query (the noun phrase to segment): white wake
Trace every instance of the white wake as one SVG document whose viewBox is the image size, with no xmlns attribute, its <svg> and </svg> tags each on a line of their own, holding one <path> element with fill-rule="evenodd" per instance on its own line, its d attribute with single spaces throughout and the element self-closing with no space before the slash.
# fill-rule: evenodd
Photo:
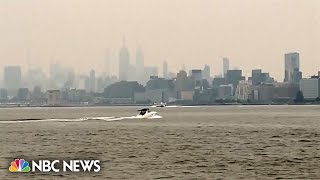
<svg viewBox="0 0 320 180">
<path fill-rule="evenodd" d="M 28 123 L 47 122 L 80 122 L 94 120 L 98 120 L 110 122 L 111 121 L 117 121 L 133 119 L 161 119 L 162 117 L 163 116 L 155 115 L 154 116 L 146 118 L 139 116 L 118 117 L 86 117 L 75 119 L 41 119 L 27 120 L 29 119 L 23 120 L 12 120 L 0 121 L 0 124 L 6 124 L 23 123 Z"/>
</svg>

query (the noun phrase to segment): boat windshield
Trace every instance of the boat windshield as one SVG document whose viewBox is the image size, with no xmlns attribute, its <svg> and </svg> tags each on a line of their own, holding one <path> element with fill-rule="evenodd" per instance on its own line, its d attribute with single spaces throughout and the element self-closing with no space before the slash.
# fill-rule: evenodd
<svg viewBox="0 0 320 180">
<path fill-rule="evenodd" d="M 138 114 L 143 115 L 147 112 L 145 111 L 139 111 L 141 112 Z"/>
<path fill-rule="evenodd" d="M 138 110 L 140 111 L 139 115 L 144 115 L 148 112 L 149 114 L 150 110 L 151 109 L 146 108 L 144 109 Z"/>
</svg>

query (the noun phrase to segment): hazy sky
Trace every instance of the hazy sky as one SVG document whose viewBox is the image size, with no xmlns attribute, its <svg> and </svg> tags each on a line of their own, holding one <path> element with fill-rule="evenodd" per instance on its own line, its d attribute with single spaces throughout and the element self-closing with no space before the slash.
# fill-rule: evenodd
<svg viewBox="0 0 320 180">
<path fill-rule="evenodd" d="M 278 80 L 283 81 L 284 53 L 294 51 L 300 52 L 301 69 L 305 76 L 313 74 L 320 70 L 320 0 L 314 0 L 0 0 L 0 56 L 1 66 L 7 64 L 22 65 L 25 70 L 28 66 L 37 67 L 42 67 L 47 71 L 50 63 L 59 62 L 75 68 L 77 72 L 87 72 L 91 69 L 95 69 L 100 73 L 104 70 L 106 49 L 110 50 L 115 55 L 112 61 L 113 73 L 117 73 L 118 65 L 117 59 L 118 51 L 122 44 L 124 34 L 130 51 L 131 62 L 134 62 L 136 48 L 141 46 L 144 52 L 146 65 L 156 65 L 162 67 L 162 61 L 167 60 L 169 64 L 169 70 L 175 72 L 185 64 L 187 68 L 203 68 L 204 64 L 211 65 L 212 74 L 220 74 L 222 70 L 222 56 L 230 57 L 230 67 L 244 70 L 245 75 L 249 75 L 252 68 L 260 68 L 268 72 Z"/>
</svg>

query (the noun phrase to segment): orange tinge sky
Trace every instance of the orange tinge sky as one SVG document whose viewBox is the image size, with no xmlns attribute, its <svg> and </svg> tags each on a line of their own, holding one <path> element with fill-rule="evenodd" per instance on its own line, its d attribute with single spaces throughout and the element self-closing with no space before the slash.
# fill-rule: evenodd
<svg viewBox="0 0 320 180">
<path fill-rule="evenodd" d="M 149 66 L 154 65 L 161 67 L 164 60 L 168 61 L 170 71 L 176 72 L 185 64 L 187 68 L 203 68 L 205 63 L 211 66 L 212 75 L 220 74 L 222 70 L 222 57 L 229 57 L 231 68 L 243 69 L 245 75 L 249 76 L 252 68 L 261 68 L 279 81 L 283 81 L 284 53 L 295 51 L 300 52 L 301 69 L 305 77 L 317 73 L 320 69 L 320 0 L 314 0 L 0 0 L 0 60 L 1 76 L 4 65 L 22 65 L 25 72 L 28 67 L 41 67 L 47 72 L 51 63 L 59 62 L 72 67 L 79 73 L 88 73 L 90 69 L 96 69 L 98 74 L 105 71 L 105 57 L 108 50 L 111 57 L 112 74 L 117 74 L 118 68 L 117 58 L 119 49 L 122 45 L 123 36 L 130 51 L 131 63 L 135 62 L 135 51 L 139 46 L 143 49 L 145 56 L 145 64 Z"/>
</svg>

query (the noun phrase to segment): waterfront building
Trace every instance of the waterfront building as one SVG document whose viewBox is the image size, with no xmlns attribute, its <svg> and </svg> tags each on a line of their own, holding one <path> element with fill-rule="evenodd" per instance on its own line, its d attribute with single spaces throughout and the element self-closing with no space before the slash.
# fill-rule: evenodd
<svg viewBox="0 0 320 180">
<path fill-rule="evenodd" d="M 47 93 L 47 104 L 50 106 L 56 106 L 61 104 L 60 99 L 61 101 L 61 95 L 60 90 L 48 90 Z"/>
<path fill-rule="evenodd" d="M 271 103 L 273 99 L 274 93 L 274 89 L 275 87 L 273 83 L 264 83 L 266 84 L 262 84 L 257 87 L 258 93 L 258 101 L 266 103 Z"/>
<path fill-rule="evenodd" d="M 233 95 L 234 89 L 232 84 L 227 84 L 229 85 L 220 85 L 218 88 L 218 94 L 217 99 L 220 100 L 232 100 L 234 96 Z"/>
<path fill-rule="evenodd" d="M 275 85 L 273 99 L 278 102 L 291 102 L 295 99 L 297 94 L 299 90 L 299 84 L 291 83 L 276 83 Z"/>
<path fill-rule="evenodd" d="M 244 78 L 246 77 L 242 76 L 242 70 L 228 70 L 226 76 L 226 84 L 231 84 L 234 86 L 232 87 L 237 87 L 237 86 L 239 82 L 239 81 L 244 80 L 246 79 Z"/>
<path fill-rule="evenodd" d="M 235 93 L 235 99 L 241 101 L 247 101 L 251 99 L 253 99 L 253 95 L 252 94 L 253 90 L 252 83 L 253 82 L 249 81 L 242 80 L 242 82 L 241 80 L 237 86 Z"/>
<path fill-rule="evenodd" d="M 108 102 L 118 104 L 124 103 L 126 104 L 133 103 L 134 101 L 134 94 L 137 92 L 144 92 L 145 90 L 145 88 L 136 81 L 121 81 L 110 85 L 104 89 L 104 96 Z"/>
<path fill-rule="evenodd" d="M 18 90 L 17 97 L 17 101 L 24 102 L 30 101 L 30 96 L 29 89 L 27 88 L 19 88 Z"/>
<path fill-rule="evenodd" d="M 156 76 L 154 76 L 150 78 L 150 79 L 147 83 L 145 88 L 146 90 L 146 95 L 148 99 L 149 100 L 153 103 L 169 102 L 169 99 L 172 98 L 176 98 L 175 87 L 173 80 L 163 79 L 165 78 L 160 78 Z"/>
<path fill-rule="evenodd" d="M 21 67 L 19 66 L 6 66 L 4 70 L 4 85 L 7 90 L 8 90 L 8 94 L 12 96 L 16 96 L 17 94 L 18 89 L 21 87 L 22 83 Z"/>
<path fill-rule="evenodd" d="M 301 90 L 303 94 L 305 99 L 310 100 L 315 100 L 315 99 L 320 97 L 320 80 L 319 76 L 313 76 L 310 78 L 305 78 L 301 80 L 300 81 L 300 92 Z"/>
<path fill-rule="evenodd" d="M 8 99 L 8 93 L 7 89 L 3 88 L 1 88 L 0 91 L 0 102 L 6 102 Z"/>
</svg>

